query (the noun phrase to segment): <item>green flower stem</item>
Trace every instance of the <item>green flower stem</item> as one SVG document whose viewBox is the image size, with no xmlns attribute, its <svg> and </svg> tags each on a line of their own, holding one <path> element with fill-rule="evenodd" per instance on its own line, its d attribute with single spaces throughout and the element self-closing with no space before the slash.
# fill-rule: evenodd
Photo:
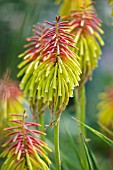
<svg viewBox="0 0 113 170">
<path fill-rule="evenodd" d="M 75 90 L 75 99 L 74 97 L 75 101 L 75 117 L 77 117 L 77 119 L 81 120 L 80 119 L 80 111 L 81 111 L 80 107 L 80 103 L 79 90 L 77 87 Z"/>
<path fill-rule="evenodd" d="M 76 115 L 77 119 L 84 123 L 85 123 L 86 112 L 85 111 L 86 101 L 85 90 L 85 86 L 83 86 L 79 89 L 80 88 L 75 89 L 75 100 L 76 98 L 75 103 Z M 81 152 L 83 160 L 84 168 L 88 169 L 86 168 L 87 166 L 87 158 L 85 153 L 84 146 L 82 140 L 81 135 L 79 135 L 79 139 L 78 139 L 80 143 Z M 84 137 L 85 139 L 86 135 L 85 128 L 81 123 L 80 127 L 82 134 Z"/>
<path fill-rule="evenodd" d="M 60 120 L 59 122 L 60 118 L 56 123 L 54 127 L 54 142 L 55 150 L 55 154 L 56 168 L 57 170 L 61 170 L 61 164 L 60 155 L 59 142 L 59 124 Z"/>
<path fill-rule="evenodd" d="M 81 92 L 80 99 L 80 110 L 81 108 L 80 115 L 79 114 L 80 117 L 80 121 L 84 123 L 85 123 L 86 111 L 85 112 L 86 101 L 85 90 L 85 86 L 83 86 L 82 85 L 81 90 L 80 94 Z M 82 125 L 81 124 L 81 128 L 83 136 L 86 137 L 85 127 Z"/>
<path fill-rule="evenodd" d="M 39 124 L 41 124 L 40 129 L 41 132 L 44 132 L 44 111 L 40 112 L 38 117 L 39 121 Z M 45 141 L 45 136 L 43 135 L 41 135 L 41 140 L 44 141 Z"/>
<path fill-rule="evenodd" d="M 86 115 L 85 111 L 86 101 L 85 90 L 85 86 L 82 86 L 80 90 L 78 87 L 75 91 L 75 100 L 76 98 L 75 103 L 75 107 L 77 119 L 84 123 L 85 123 L 85 119 Z M 86 134 L 85 129 L 83 125 L 80 125 L 81 130 L 84 137 L 86 136 Z"/>
</svg>

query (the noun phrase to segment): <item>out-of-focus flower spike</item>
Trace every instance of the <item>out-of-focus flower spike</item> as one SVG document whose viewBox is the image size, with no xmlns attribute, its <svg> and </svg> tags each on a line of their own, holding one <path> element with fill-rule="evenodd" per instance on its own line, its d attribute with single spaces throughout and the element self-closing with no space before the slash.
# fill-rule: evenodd
<svg viewBox="0 0 113 170">
<path fill-rule="evenodd" d="M 84 6 L 84 3 L 88 8 L 89 4 L 91 4 L 93 5 L 94 3 L 90 0 L 63 0 L 63 3 L 59 11 L 59 15 L 61 16 L 65 15 L 70 14 L 71 9 L 72 10 L 75 10 L 82 9 L 80 8 Z M 61 2 L 60 0 L 55 1 L 57 2 L 57 4 Z M 90 9 L 91 8 L 93 7 L 90 5 Z"/>
<path fill-rule="evenodd" d="M 49 168 L 47 164 L 50 164 L 51 162 L 49 159 L 45 150 L 51 151 L 52 150 L 48 148 L 47 144 L 43 142 L 39 139 L 35 138 L 37 133 L 43 135 L 45 135 L 46 134 L 36 130 L 31 130 L 26 127 L 29 126 L 38 126 L 40 125 L 35 123 L 29 122 L 25 122 L 25 118 L 27 118 L 27 115 L 24 111 L 23 116 L 22 118 L 21 116 L 20 127 L 20 131 L 9 135 L 13 136 L 10 140 L 3 145 L 3 147 L 7 146 L 8 144 L 8 147 L 0 156 L 1 157 L 7 156 L 7 158 L 3 165 L 2 166 L 2 170 L 8 170 L 8 168 L 10 169 L 14 170 L 18 170 L 18 167 L 21 168 L 25 169 L 34 170 L 34 162 L 36 162 L 37 168 L 44 170 L 49 170 Z M 14 127 L 17 129 L 17 127 L 16 126 L 12 127 L 6 129 L 8 130 L 10 130 L 14 129 Z M 10 168 L 9 168 L 9 164 L 10 164 Z M 41 158 L 40 156 L 41 154 Z M 15 120 L 14 121 L 15 123 Z"/>
<path fill-rule="evenodd" d="M 75 34 L 75 36 L 74 40 L 77 44 L 77 46 L 79 49 L 79 50 L 75 52 L 80 56 L 80 64 L 82 72 L 81 77 L 81 84 L 85 83 L 87 79 L 91 79 L 93 70 L 97 66 L 98 62 L 99 57 L 100 59 L 101 52 L 100 45 L 104 46 L 104 42 L 101 37 L 99 33 L 103 34 L 105 32 L 100 28 L 102 20 L 101 22 L 101 20 L 97 18 L 96 12 L 97 11 L 93 9 L 92 4 L 92 3 L 87 4 L 84 2 L 80 9 L 72 10 L 69 15 L 64 16 L 61 18 L 69 20 L 70 22 L 71 29 L 70 30 L 71 33 Z"/>
<path fill-rule="evenodd" d="M 15 118 L 17 117 L 19 112 L 24 110 L 24 109 L 23 105 L 26 104 L 24 105 L 28 104 L 27 100 L 25 99 L 24 98 L 23 92 L 19 89 L 19 82 L 11 80 L 10 77 L 10 72 L 11 71 L 7 70 L 3 77 L 3 78 L 0 79 L 0 107 L 1 105 L 0 114 L 0 124 L 1 136 L 0 134 L 1 138 L 3 136 L 4 138 L 4 135 L 2 135 L 3 131 L 3 127 L 4 128 L 11 125 L 13 123 L 9 121 L 11 116 L 10 115 L 11 112 L 16 112 L 17 114 L 12 116 Z"/>
<path fill-rule="evenodd" d="M 113 18 L 113 0 L 109 0 L 108 3 L 110 5 L 112 5 L 112 10 L 111 15 Z"/>
<path fill-rule="evenodd" d="M 97 106 L 99 111 L 98 118 L 99 122 L 104 126 L 110 130 L 112 131 L 113 129 L 113 120 L 112 122 L 113 118 L 113 87 L 111 86 L 112 87 L 107 87 L 106 91 L 102 93 L 101 92 L 99 96 L 100 100 L 100 101 L 98 105 Z"/>
<path fill-rule="evenodd" d="M 62 1 L 60 0 L 55 0 L 55 3 L 58 4 Z"/>
</svg>

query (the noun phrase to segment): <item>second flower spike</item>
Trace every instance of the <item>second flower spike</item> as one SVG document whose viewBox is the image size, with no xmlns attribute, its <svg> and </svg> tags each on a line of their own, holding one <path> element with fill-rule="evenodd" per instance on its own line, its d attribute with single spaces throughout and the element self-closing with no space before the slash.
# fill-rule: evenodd
<svg viewBox="0 0 113 170">
<path fill-rule="evenodd" d="M 26 117 L 27 119 L 27 115 L 25 112 L 22 114 L 13 114 L 10 116 L 16 116 L 19 118 L 17 119 L 12 119 L 10 120 L 11 122 L 17 124 L 3 130 L 7 131 L 11 131 L 5 136 L 7 137 L 11 137 L 4 145 L 3 143 L 3 147 L 8 147 L 1 153 L 0 157 L 7 157 L 5 162 L 4 163 L 1 168 L 1 170 L 49 170 L 48 164 L 52 164 L 51 163 L 50 159 L 49 159 L 46 151 L 50 151 L 51 153 L 51 149 L 47 146 L 47 144 L 42 141 L 39 138 L 38 140 L 38 135 L 46 135 L 46 134 L 38 130 L 35 130 L 33 127 L 37 127 L 41 126 L 42 125 L 32 122 L 25 122 Z M 32 127 L 32 128 L 33 129 L 29 129 L 29 127 Z"/>
</svg>

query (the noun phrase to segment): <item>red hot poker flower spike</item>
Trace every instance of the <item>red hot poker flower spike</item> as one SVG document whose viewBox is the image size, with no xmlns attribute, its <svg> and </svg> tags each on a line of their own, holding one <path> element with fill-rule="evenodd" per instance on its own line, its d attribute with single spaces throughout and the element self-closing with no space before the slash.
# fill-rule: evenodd
<svg viewBox="0 0 113 170">
<path fill-rule="evenodd" d="M 19 112 L 23 111 L 24 107 L 23 109 L 23 104 L 27 104 L 27 102 L 24 98 L 23 96 L 23 92 L 19 89 L 19 82 L 11 80 L 10 75 L 10 71 L 8 68 L 5 74 L 4 74 L 3 78 L 0 79 L 0 108 L 1 106 L 0 111 L 0 129 L 4 129 L 3 128 L 8 126 L 6 125 L 11 125 L 11 123 L 9 121 L 10 117 L 10 113 L 13 112 L 17 112 L 17 116 Z M 14 117 L 16 117 L 15 115 Z M 1 136 L 2 138 L 2 135 Z"/>
<path fill-rule="evenodd" d="M 106 91 L 102 93 L 101 92 L 99 96 L 100 100 L 100 101 L 98 105 L 99 114 L 98 117 L 99 121 L 102 125 L 106 127 L 112 131 L 113 129 L 113 86 L 111 87 L 107 87 Z"/>
<path fill-rule="evenodd" d="M 70 49 L 77 49 L 73 40 L 73 35 L 68 33 L 70 27 L 67 21 L 60 22 L 60 18 L 58 15 L 55 22 L 53 23 L 47 21 L 45 22 L 48 26 L 48 28 L 44 30 L 43 35 L 36 41 L 42 42 L 44 39 L 44 41 L 43 45 L 39 47 L 38 51 L 40 51 L 40 56 L 35 60 L 34 60 L 27 65 L 23 66 L 24 61 L 25 62 L 26 57 L 25 55 L 23 63 L 20 64 L 22 69 L 19 74 L 20 75 L 24 74 L 24 75 L 20 84 L 20 86 L 29 97 L 31 99 L 32 97 L 34 102 L 36 98 L 39 102 L 40 99 L 43 103 L 48 103 L 49 108 L 50 108 L 52 113 L 56 114 L 62 112 L 65 108 L 68 103 L 69 99 L 69 97 L 73 97 L 73 91 L 74 87 L 79 85 L 80 75 L 81 71 L 79 67 L 79 61 L 78 63 L 79 57 Z M 36 47 L 37 46 L 34 46 L 34 52 Z M 30 55 L 32 59 L 32 55 L 30 54 Z"/>
<path fill-rule="evenodd" d="M 46 22 L 49 26 L 48 28 L 40 39 L 46 39 L 46 43 L 41 48 L 41 54 L 40 58 L 41 58 L 43 62 L 35 68 L 32 77 L 28 80 L 27 84 L 31 84 L 30 88 L 31 87 L 29 95 L 34 98 L 37 96 L 38 100 L 42 99 L 44 104 L 46 101 L 53 114 L 54 113 L 57 114 L 64 110 L 69 100 L 70 99 L 68 98 L 73 96 L 73 90 L 75 86 L 78 86 L 78 81 L 80 80 L 79 76 L 81 72 L 80 67 L 79 69 L 78 56 L 69 48 L 72 48 L 77 49 L 74 42 L 72 38 L 73 36 L 74 35 L 68 33 L 69 27 L 68 21 L 60 22 L 60 17 L 56 16 L 56 23 Z M 25 75 L 21 83 L 22 84 L 26 84 L 26 83 L 25 79 L 27 79 L 27 75 Z M 26 86 L 25 89 L 26 91 Z"/>
<path fill-rule="evenodd" d="M 82 81 L 85 81 L 85 79 L 91 78 L 93 70 L 97 65 L 98 63 L 98 59 L 99 59 L 101 54 L 101 50 L 99 44 L 103 46 L 104 44 L 104 43 L 100 35 L 104 33 L 102 29 L 100 28 L 101 24 L 102 21 L 98 18 L 96 14 L 96 10 L 89 8 L 92 4 L 92 3 L 87 6 L 83 6 L 80 10 L 74 10 L 68 15 L 61 18 L 70 20 L 70 25 L 71 27 L 70 32 L 74 34 L 75 36 L 75 37 L 74 41 L 76 42 L 79 49 L 79 51 L 77 51 L 77 53 L 80 57 L 81 58 L 80 63 L 82 71 L 82 75 L 81 76 Z"/>
<path fill-rule="evenodd" d="M 50 164 L 51 162 L 47 156 L 47 154 L 45 150 L 46 148 L 49 152 L 50 151 L 52 150 L 48 148 L 46 143 L 45 143 L 36 137 L 38 137 L 38 135 L 44 135 L 46 134 L 37 130 L 29 129 L 29 126 L 35 126 L 33 125 L 40 126 L 40 125 L 35 123 L 29 122 L 25 122 L 25 118 L 27 118 L 25 111 L 23 115 L 18 115 L 20 116 L 20 120 L 11 120 L 11 122 L 14 122 L 19 125 L 17 126 L 11 127 L 4 129 L 7 131 L 12 131 L 12 129 L 15 129 L 15 132 L 11 132 L 6 136 L 10 137 L 11 135 L 11 139 L 4 144 L 3 147 L 8 147 L 0 156 L 3 157 L 7 156 L 7 158 L 3 165 L 2 166 L 1 170 L 7 170 L 9 167 L 10 165 L 10 169 L 15 170 L 19 169 L 17 168 L 28 170 L 26 169 L 33 170 L 34 170 L 38 168 L 44 170 L 49 170 L 47 163 Z"/>
</svg>

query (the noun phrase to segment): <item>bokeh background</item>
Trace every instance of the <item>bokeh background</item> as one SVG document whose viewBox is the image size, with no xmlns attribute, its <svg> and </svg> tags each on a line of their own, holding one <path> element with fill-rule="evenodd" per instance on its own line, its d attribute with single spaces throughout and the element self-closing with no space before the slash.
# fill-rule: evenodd
<svg viewBox="0 0 113 170">
<path fill-rule="evenodd" d="M 53 21 L 58 12 L 60 5 L 55 5 L 55 0 L 0 0 L 0 78 L 3 74 L 7 68 L 11 68 L 11 75 L 12 79 L 16 80 L 17 78 L 16 76 L 18 72 L 17 66 L 20 61 L 18 55 L 24 51 L 23 47 L 26 43 L 26 38 L 33 35 L 32 30 L 32 25 L 38 22 L 42 23 L 46 20 Z M 97 122 L 98 113 L 97 106 L 99 100 L 98 98 L 98 94 L 103 91 L 108 86 L 113 85 L 113 19 L 110 15 L 111 11 L 111 6 L 108 6 L 108 0 L 96 0 L 96 4 L 95 7 L 97 11 L 98 16 L 103 22 L 102 27 L 105 33 L 103 36 L 104 42 L 105 40 L 105 45 L 102 49 L 102 56 L 98 66 L 94 71 L 92 81 L 89 81 L 86 85 L 87 102 L 86 109 L 87 116 L 86 119 L 86 123 L 94 128 L 99 129 Z M 62 159 L 64 160 L 63 165 L 64 163 L 65 170 L 71 169 L 72 170 L 79 170 L 79 166 L 77 163 L 77 159 L 67 135 L 65 128 L 67 128 L 71 135 L 74 137 L 77 135 L 77 127 L 75 121 L 70 117 L 74 115 L 74 102 L 71 98 L 67 109 L 63 112 L 60 130 L 60 146 L 62 149 Z M 91 138 L 90 144 L 97 157 L 100 166 L 100 170 L 105 170 L 107 169 L 112 170 L 113 168 L 111 165 L 109 152 L 110 148 L 98 138 L 93 135 L 88 131 L 88 138 Z M 51 142 L 53 141 L 53 130 L 47 130 L 48 135 Z M 47 112 L 45 120 L 48 124 L 49 120 L 49 113 Z M 75 169 L 75 163 L 78 168 L 78 169 Z"/>
</svg>

